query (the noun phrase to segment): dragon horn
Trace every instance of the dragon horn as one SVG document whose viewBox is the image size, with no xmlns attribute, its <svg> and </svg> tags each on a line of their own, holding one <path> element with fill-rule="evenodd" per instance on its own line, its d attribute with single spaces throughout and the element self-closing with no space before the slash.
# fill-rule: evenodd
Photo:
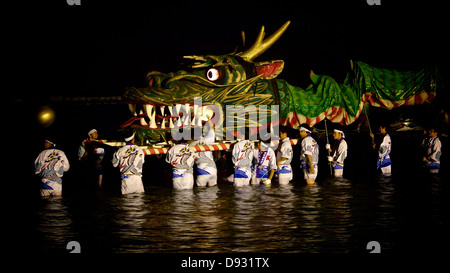
<svg viewBox="0 0 450 273">
<path fill-rule="evenodd" d="M 269 37 L 266 39 L 264 39 L 265 34 L 264 31 L 264 26 L 262 26 L 257 38 L 254 44 L 247 50 L 243 52 L 238 53 L 237 55 L 248 61 L 251 61 L 263 53 L 273 45 L 281 36 L 290 24 L 290 21 L 287 21 L 284 25 L 273 34 Z"/>
</svg>

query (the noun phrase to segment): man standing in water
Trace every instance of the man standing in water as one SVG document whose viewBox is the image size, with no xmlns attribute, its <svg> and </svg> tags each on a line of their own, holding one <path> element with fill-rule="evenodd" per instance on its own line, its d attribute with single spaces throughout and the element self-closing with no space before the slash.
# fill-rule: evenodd
<svg viewBox="0 0 450 273">
<path fill-rule="evenodd" d="M 196 184 L 201 187 L 206 186 L 213 186 L 217 184 L 217 168 L 214 159 L 212 151 L 205 151 L 203 152 L 197 152 L 194 157 L 197 165 L 197 173 Z M 204 127 L 207 130 L 204 137 L 203 135 L 200 140 L 190 143 L 190 146 L 203 145 L 208 145 L 214 143 L 215 139 L 214 125 L 210 119 Z"/>
<path fill-rule="evenodd" d="M 335 138 L 335 143 L 333 148 L 332 150 L 330 146 L 328 143 L 326 147 L 329 151 L 333 155 L 328 157 L 328 160 L 332 165 L 334 172 L 334 176 L 337 177 L 343 177 L 344 161 L 347 156 L 347 152 L 348 148 L 347 143 L 345 140 L 345 135 L 343 131 L 342 130 L 334 129 L 333 136 L 334 140 Z"/>
<path fill-rule="evenodd" d="M 46 139 L 44 144 L 45 150 L 41 152 L 35 161 L 35 173 L 41 176 L 42 185 L 41 194 L 42 197 L 54 196 L 58 196 L 62 195 L 62 181 L 63 173 L 69 170 L 70 167 L 69 162 L 64 152 L 60 150 L 56 149 L 56 145 L 52 142 Z"/>
<path fill-rule="evenodd" d="M 96 129 L 92 129 L 88 133 L 89 138 L 83 141 L 78 150 L 78 154 L 79 160 L 83 160 L 86 165 L 90 176 L 95 176 L 98 188 L 101 188 L 102 184 L 103 174 L 102 161 L 104 157 L 105 151 L 101 144 L 98 140 L 98 132 Z"/>
<path fill-rule="evenodd" d="M 275 153 L 271 147 L 270 149 L 270 138 L 266 144 L 263 140 L 258 141 L 258 149 L 254 149 L 254 157 L 257 161 L 255 172 L 256 175 L 255 184 L 260 184 L 261 181 L 266 185 L 270 185 L 274 174 L 277 168 L 276 162 L 276 158 Z"/>
<path fill-rule="evenodd" d="M 252 165 L 254 154 L 254 144 L 249 140 L 241 139 L 245 137 L 245 133 L 238 132 L 238 141 L 234 144 L 232 152 L 232 161 L 234 165 L 235 170 L 234 171 L 234 186 L 239 187 L 249 185 L 252 177 Z"/>
<path fill-rule="evenodd" d="M 424 141 L 423 146 L 426 150 L 425 151 L 425 157 L 424 155 L 423 160 L 426 170 L 427 168 L 430 173 L 436 174 L 439 172 L 440 166 L 441 149 L 442 145 L 440 140 L 438 136 L 438 130 L 435 128 L 431 128 L 429 131 L 429 137 L 428 139 Z"/>
<path fill-rule="evenodd" d="M 380 145 L 379 144 L 378 154 L 377 169 L 381 169 L 381 171 L 383 176 L 391 176 L 391 165 L 392 165 L 390 157 L 391 147 L 391 139 L 386 129 L 388 127 L 385 125 L 380 125 L 379 128 L 379 132 L 383 135 L 383 139 Z M 377 144 L 376 146 L 374 139 L 374 134 L 370 133 L 372 140 L 373 145 L 373 149 L 376 149 Z"/>
<path fill-rule="evenodd" d="M 166 157 L 166 162 L 172 165 L 172 174 L 173 188 L 183 190 L 186 189 L 193 189 L 194 184 L 193 169 L 195 152 L 190 149 L 190 147 L 182 137 L 176 145 L 172 146 L 168 151 Z"/>
<path fill-rule="evenodd" d="M 278 174 L 278 180 L 280 185 L 287 185 L 293 178 L 292 169 L 290 164 L 292 160 L 293 152 L 292 146 L 290 142 L 290 138 L 288 136 L 288 129 L 284 126 L 280 126 L 280 142 L 277 150 L 276 151 L 277 165 L 277 169 L 276 173 Z"/>
<path fill-rule="evenodd" d="M 316 141 L 312 138 L 311 134 L 311 130 L 310 126 L 306 124 L 302 124 L 299 129 L 301 138 L 301 146 L 300 163 L 304 173 L 304 177 L 306 181 L 307 185 L 314 185 L 318 172 L 319 147 Z"/>
<path fill-rule="evenodd" d="M 127 136 L 125 138 L 126 145 L 120 148 L 114 153 L 112 161 L 112 165 L 115 167 L 120 166 L 121 178 L 122 179 L 121 186 L 121 190 L 122 194 L 137 193 L 143 193 L 144 189 L 142 181 L 142 172 L 144 161 L 145 156 L 142 149 L 138 146 L 134 145 L 134 141 L 135 133 Z"/>
</svg>

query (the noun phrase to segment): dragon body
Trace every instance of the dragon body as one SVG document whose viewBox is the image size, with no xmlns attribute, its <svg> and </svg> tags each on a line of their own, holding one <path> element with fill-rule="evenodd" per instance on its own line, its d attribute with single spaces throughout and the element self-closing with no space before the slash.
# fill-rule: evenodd
<svg viewBox="0 0 450 273">
<path fill-rule="evenodd" d="M 245 107 L 252 105 L 257 107 L 266 106 L 269 111 L 269 122 L 272 115 L 270 106 L 278 105 L 277 121 L 271 120 L 272 124 L 280 124 L 295 128 L 304 123 L 314 125 L 325 119 L 344 125 L 350 124 L 358 118 L 366 102 L 374 106 L 390 109 L 404 105 L 414 105 L 432 101 L 436 93 L 436 69 L 431 67 L 415 71 L 399 71 L 374 67 L 359 61 L 350 61 L 350 69 L 342 83 L 336 82 L 332 77 L 325 75 L 316 75 L 312 70 L 310 75 L 311 83 L 306 89 L 291 85 L 284 80 L 276 78 L 284 69 L 284 62 L 280 60 L 261 62 L 252 61 L 279 39 L 291 22 L 287 22 L 277 31 L 266 39 L 263 26 L 255 42 L 248 50 L 222 55 L 184 56 L 190 62 L 190 71 L 180 71 L 167 74 L 155 71 L 149 72 L 146 79 L 149 86 L 142 88 L 128 88 L 123 95 L 123 100 L 128 103 L 133 117 L 123 124 L 122 127 L 131 126 L 141 141 L 164 139 L 166 133 L 177 127 L 190 127 L 201 126 L 201 120 L 207 120 L 219 109 L 223 115 L 223 119 L 215 121 L 223 123 L 226 118 L 244 119 L 246 126 L 260 128 L 269 124 L 251 124 L 247 115 L 236 116 L 226 116 L 226 105 L 241 105 Z M 194 102 L 196 98 L 201 98 L 201 107 Z M 224 132 L 230 128 L 223 127 Z"/>
</svg>

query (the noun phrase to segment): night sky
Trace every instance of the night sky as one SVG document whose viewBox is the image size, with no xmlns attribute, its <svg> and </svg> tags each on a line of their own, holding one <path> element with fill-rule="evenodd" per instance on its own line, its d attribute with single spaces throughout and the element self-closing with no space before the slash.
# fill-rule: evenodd
<svg viewBox="0 0 450 273">
<path fill-rule="evenodd" d="M 180 65 L 185 55 L 227 54 L 233 52 L 238 45 L 242 51 L 241 30 L 246 32 L 246 47 L 251 46 L 263 24 L 268 37 L 290 19 L 291 24 L 283 35 L 270 49 L 254 61 L 285 60 L 284 71 L 277 77 L 304 89 L 311 83 L 309 77 L 311 68 L 316 74 L 330 75 L 341 83 L 350 68 L 349 59 L 359 60 L 374 66 L 403 70 L 420 69 L 428 65 L 438 64 L 445 85 L 449 87 L 448 78 L 448 31 L 445 24 L 447 7 L 434 1 L 420 3 L 412 1 L 393 1 L 381 0 L 381 6 L 369 6 L 366 0 L 342 1 L 323 0 L 319 1 L 183 1 L 94 1 L 81 0 L 80 6 L 71 6 L 62 0 L 25 3 L 15 2 L 15 8 L 5 8 L 5 12 L 12 14 L 4 24 L 5 56 L 9 57 L 7 82 L 13 87 L 0 97 L 0 105 L 6 121 L 6 128 L 18 132 L 19 142 L 40 150 L 42 139 L 51 136 L 64 142 L 77 144 L 91 128 L 96 128 L 102 132 L 100 137 L 106 139 L 119 139 L 118 128 L 131 116 L 126 105 L 86 106 L 54 102 L 56 98 L 102 97 L 121 96 L 127 87 L 146 87 L 145 76 L 149 71 L 174 72 L 184 68 Z M 47 129 L 39 125 L 36 118 L 40 112 L 41 107 L 47 105 L 55 110 L 56 121 Z M 439 108 L 449 103 L 448 91 L 443 88 L 444 99 L 436 99 Z"/>
<path fill-rule="evenodd" d="M 375 66 L 400 69 L 414 69 L 430 64 L 444 64 L 448 45 L 448 31 L 444 24 L 446 7 L 435 5 L 433 1 L 413 2 L 381 0 L 381 6 L 369 6 L 366 0 L 346 1 L 195 1 L 145 1 L 152 3 L 144 4 L 137 1 L 93 1 L 81 0 L 81 6 L 68 6 L 65 0 L 54 3 L 36 3 L 17 7 L 15 19 L 18 23 L 8 30 L 12 34 L 15 48 L 22 61 L 16 64 L 21 91 L 8 94 L 13 98 L 30 99 L 43 102 L 53 96 L 120 96 L 127 86 L 144 87 L 146 73 L 153 70 L 168 72 L 179 70 L 183 55 L 206 54 L 225 54 L 233 51 L 237 45 L 241 46 L 240 31 L 245 30 L 247 47 L 252 44 L 262 24 L 266 29 L 266 36 L 270 35 L 288 20 L 292 21 L 282 38 L 256 61 L 279 59 L 285 60 L 285 69 L 279 77 L 304 88 L 309 84 L 309 72 L 312 68 L 316 74 L 329 74 L 341 83 L 349 68 L 349 59 L 360 60 Z"/>
<path fill-rule="evenodd" d="M 39 178 L 34 175 L 34 160 L 44 148 L 44 139 L 50 139 L 69 156 L 70 161 L 76 164 L 78 147 L 90 129 L 97 128 L 101 139 L 122 139 L 117 129 L 131 116 L 126 105 L 89 106 L 51 103 L 54 97 L 72 97 L 121 96 L 127 87 L 146 87 L 145 76 L 150 71 L 172 72 L 182 69 L 179 65 L 184 55 L 226 54 L 234 51 L 236 46 L 241 46 L 241 30 L 246 32 L 246 45 L 251 46 L 263 24 L 266 29 L 266 36 L 270 35 L 290 19 L 291 24 L 281 38 L 266 52 L 254 61 L 285 60 L 284 71 L 277 77 L 305 89 L 310 83 L 309 75 L 311 68 L 317 74 L 329 75 L 341 83 L 350 68 L 349 59 L 359 60 L 378 67 L 409 70 L 422 68 L 427 65 L 438 65 L 444 81 L 448 89 L 449 56 L 448 5 L 446 1 L 428 0 L 381 0 L 381 6 L 369 6 L 366 0 L 322 0 L 314 1 L 250 0 L 192 0 L 178 1 L 81 0 L 81 6 L 69 6 L 66 0 L 50 1 L 40 0 L 35 1 L 16 1 L 6 4 L 2 2 L 2 47 L 4 71 L 0 105 L 2 121 L 2 142 L 6 149 L 3 153 L 7 163 L 2 179 L 14 193 L 13 208 L 21 207 L 24 213 L 13 213 L 26 220 L 29 213 L 29 200 L 38 192 Z M 36 119 L 39 107 L 49 104 L 56 112 L 55 122 L 48 128 L 39 127 Z M 435 103 L 449 103 L 449 91 L 444 88 L 445 99 L 437 98 Z M 16 243 L 22 253 L 31 244 L 27 241 L 23 244 Z M 20 222 L 11 220 L 9 226 Z"/>
</svg>

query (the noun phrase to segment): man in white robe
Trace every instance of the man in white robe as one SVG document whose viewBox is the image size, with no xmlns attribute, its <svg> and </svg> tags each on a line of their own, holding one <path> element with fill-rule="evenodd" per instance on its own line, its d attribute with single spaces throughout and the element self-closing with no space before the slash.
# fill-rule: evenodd
<svg viewBox="0 0 450 273">
<path fill-rule="evenodd" d="M 145 156 L 142 149 L 138 146 L 134 144 L 134 134 L 125 138 L 126 145 L 120 148 L 114 153 L 112 161 L 112 166 L 120 168 L 122 182 L 121 183 L 121 190 L 122 194 L 139 193 L 143 193 L 144 189 L 142 179 L 142 173 L 144 161 Z"/>
<path fill-rule="evenodd" d="M 241 140 L 234 144 L 232 152 L 232 161 L 234 165 L 235 169 L 234 174 L 234 186 L 239 187 L 249 185 L 252 177 L 252 163 L 254 155 L 254 144 L 249 140 Z"/>
<path fill-rule="evenodd" d="M 302 124 L 299 129 L 301 138 L 302 138 L 301 145 L 300 161 L 301 169 L 303 169 L 304 175 L 307 185 L 314 185 L 318 172 L 319 148 L 317 143 L 311 135 L 311 129 L 307 124 Z"/>
<path fill-rule="evenodd" d="M 290 142 L 290 138 L 288 136 L 288 132 L 286 128 L 280 126 L 280 143 L 276 152 L 277 171 L 276 172 L 278 175 L 278 180 L 280 185 L 285 185 L 289 183 L 293 179 L 292 168 L 290 164 L 292 160 L 293 155 L 293 151 L 292 146 Z"/>
<path fill-rule="evenodd" d="M 335 129 L 333 133 L 333 138 L 335 139 L 335 143 L 333 148 L 332 150 L 329 144 L 327 144 L 326 148 L 330 151 L 331 155 L 331 156 L 328 157 L 328 161 L 332 164 L 332 167 L 334 171 L 334 176 L 337 177 L 343 177 L 344 161 L 345 160 L 347 156 L 347 152 L 348 148 L 347 143 L 345 140 L 345 135 L 343 131 L 336 129 Z"/>
<path fill-rule="evenodd" d="M 442 146 L 441 142 L 438 136 L 438 130 L 432 127 L 429 131 L 429 137 L 425 143 L 424 144 L 425 150 L 426 148 L 426 153 L 423 159 L 424 164 L 430 173 L 436 174 L 439 173 L 440 166 L 440 162 Z"/>
<path fill-rule="evenodd" d="M 390 158 L 391 146 L 391 139 L 388 133 L 387 134 L 386 126 L 382 125 L 379 127 L 379 131 L 383 136 L 384 134 L 383 139 L 380 145 L 378 150 L 378 154 L 377 169 L 381 169 L 381 172 L 383 176 L 391 176 L 391 167 L 392 163 Z M 375 149 L 377 144 L 373 144 L 373 148 Z M 373 140 L 374 136 L 371 132 L 371 136 Z M 373 143 L 375 143 L 374 140 Z"/>
<path fill-rule="evenodd" d="M 214 159 L 212 151 L 204 151 L 195 153 L 195 160 L 197 167 L 197 171 L 196 184 L 201 187 L 208 186 L 213 186 L 217 184 L 217 168 Z M 204 137 L 197 141 L 190 143 L 190 146 L 203 145 L 208 145 L 214 143 L 215 139 L 215 134 L 213 128 L 209 127 L 209 130 Z"/>
<path fill-rule="evenodd" d="M 275 152 L 265 143 L 259 140 L 258 145 L 258 149 L 254 149 L 254 157 L 257 161 L 255 172 L 255 180 L 254 184 L 259 184 L 262 182 L 267 185 L 270 185 L 274 174 L 277 168 Z"/>
<path fill-rule="evenodd" d="M 41 152 L 38 156 L 35 161 L 35 174 L 40 175 L 42 183 L 41 194 L 42 197 L 54 196 L 58 196 L 62 195 L 62 180 L 63 174 L 69 170 L 70 166 L 69 162 L 64 152 L 58 149 L 56 149 L 56 145 L 52 142 L 48 140 L 45 140 L 45 150 Z"/>
<path fill-rule="evenodd" d="M 191 150 L 189 145 L 185 143 L 182 143 L 172 146 L 167 153 L 166 158 L 166 162 L 172 165 L 172 175 L 173 187 L 180 190 L 187 189 L 193 189 L 194 182 L 193 173 L 194 158 L 195 154 L 194 151 Z"/>
</svg>

